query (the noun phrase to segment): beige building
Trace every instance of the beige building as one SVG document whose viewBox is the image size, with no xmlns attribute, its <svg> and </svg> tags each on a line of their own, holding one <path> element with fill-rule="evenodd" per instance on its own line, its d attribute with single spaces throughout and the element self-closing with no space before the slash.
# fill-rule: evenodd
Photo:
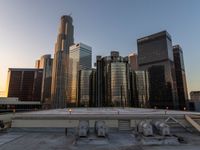
<svg viewBox="0 0 200 150">
<path fill-rule="evenodd" d="M 138 70 L 137 56 L 137 54 L 133 52 L 134 53 L 129 54 L 128 57 L 129 63 L 132 70 Z"/>
</svg>

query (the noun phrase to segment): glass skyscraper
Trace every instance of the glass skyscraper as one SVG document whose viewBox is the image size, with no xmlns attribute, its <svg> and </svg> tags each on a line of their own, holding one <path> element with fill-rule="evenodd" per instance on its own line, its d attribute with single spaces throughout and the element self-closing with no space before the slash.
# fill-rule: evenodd
<svg viewBox="0 0 200 150">
<path fill-rule="evenodd" d="M 172 95 L 171 88 L 169 88 L 166 82 L 165 81 L 165 69 L 163 65 L 154 65 L 148 68 L 149 76 L 149 95 L 150 103 L 149 101 L 150 106 L 155 107 L 164 108 L 169 107 L 169 100 L 172 99 Z"/>
<path fill-rule="evenodd" d="M 172 108 L 178 108 L 177 97 L 177 92 L 176 81 L 174 64 L 173 51 L 172 42 L 171 37 L 167 31 L 163 31 L 158 33 L 138 39 L 137 41 L 138 49 L 138 60 L 139 70 L 148 70 L 150 67 L 155 66 L 163 66 L 164 70 L 165 86 L 166 91 L 162 94 L 167 94 L 166 96 L 168 97 L 167 101 L 160 99 L 160 102 L 156 104 L 158 108 L 167 108 L 165 107 Z M 163 91 L 158 91 L 155 93 L 150 93 L 150 103 L 153 102 L 155 97 L 159 97 L 159 93 Z M 151 74 L 151 80 L 156 80 L 154 81 L 149 81 L 152 83 L 156 82 L 157 78 L 153 78 Z M 154 89 L 150 89 L 150 91 L 154 91 Z M 156 106 L 152 106 L 150 107 L 154 107 Z M 150 87 L 154 88 L 153 86 Z M 162 79 L 157 79 L 160 80 Z"/>
<path fill-rule="evenodd" d="M 179 104 L 179 109 L 184 110 L 184 109 L 186 106 L 186 102 L 188 99 L 187 85 L 186 81 L 186 77 L 184 64 L 183 53 L 182 48 L 178 45 L 176 45 L 174 46 L 173 47 L 174 62 L 175 66 L 176 79 L 177 85 L 178 98 Z"/>
<path fill-rule="evenodd" d="M 97 95 L 96 99 L 97 103 L 97 106 L 130 106 L 130 90 L 129 73 L 129 69 L 128 58 L 126 58 L 119 56 L 119 52 L 115 51 L 112 51 L 110 56 L 103 57 L 99 56 L 97 56 L 97 60 L 96 65 L 97 69 L 96 70 L 96 80 L 97 84 L 96 89 Z"/>
<path fill-rule="evenodd" d="M 146 71 L 135 71 L 135 75 L 136 89 L 137 96 L 135 100 L 133 101 L 136 101 L 137 107 L 149 107 L 149 79 L 148 72 Z"/>
<path fill-rule="evenodd" d="M 93 74 L 95 73 L 95 69 L 82 69 L 79 71 L 78 88 L 78 106 L 85 107 L 94 106 L 94 102 L 93 99 L 95 95 L 94 95 L 95 90 L 93 84 L 93 78 L 94 78 Z"/>
<path fill-rule="evenodd" d="M 78 84 L 79 70 L 84 69 L 91 69 L 92 61 L 92 49 L 91 47 L 86 45 L 82 43 L 77 43 L 79 44 L 75 44 L 70 47 L 69 56 L 69 63 L 68 86 L 69 84 L 68 91 L 68 105 L 73 106 L 77 106 L 78 104 Z"/>
<path fill-rule="evenodd" d="M 36 61 L 35 67 L 39 69 L 43 69 L 42 87 L 41 92 L 41 100 L 43 108 L 50 108 L 51 104 L 51 87 L 52 75 L 52 71 L 53 59 L 52 59 L 50 54 L 46 54 L 48 55 L 43 55 L 40 59 Z"/>
<path fill-rule="evenodd" d="M 66 107 L 68 94 L 67 90 L 68 88 L 68 76 L 69 56 L 69 47 L 74 44 L 74 37 L 73 39 L 74 33 L 74 28 L 72 24 L 72 17 L 70 16 L 62 16 L 58 34 L 57 41 L 55 45 L 55 50 L 53 62 L 52 75 L 51 97 L 51 99 L 53 108 L 62 108 Z"/>
</svg>

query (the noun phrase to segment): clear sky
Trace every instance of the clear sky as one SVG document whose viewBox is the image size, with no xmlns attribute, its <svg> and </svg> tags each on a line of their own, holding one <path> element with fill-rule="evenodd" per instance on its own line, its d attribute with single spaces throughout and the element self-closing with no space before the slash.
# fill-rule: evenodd
<svg viewBox="0 0 200 150">
<path fill-rule="evenodd" d="M 200 90 L 200 45 L 200 0 L 0 0 L 0 90 L 4 90 L 7 76 L 7 69 L 10 67 L 34 67 L 35 60 L 44 54 L 53 54 L 54 50 L 54 46 L 57 34 L 59 21 L 61 16 L 67 14 L 72 14 L 74 27 L 75 27 L 75 42 L 82 42 L 93 47 L 93 63 L 95 60 L 95 55 L 108 55 L 111 50 L 118 50 L 124 56 L 137 51 L 136 40 L 141 37 L 164 30 L 166 30 L 172 35 L 173 44 L 180 44 L 183 50 L 189 91 L 192 90 Z"/>
</svg>

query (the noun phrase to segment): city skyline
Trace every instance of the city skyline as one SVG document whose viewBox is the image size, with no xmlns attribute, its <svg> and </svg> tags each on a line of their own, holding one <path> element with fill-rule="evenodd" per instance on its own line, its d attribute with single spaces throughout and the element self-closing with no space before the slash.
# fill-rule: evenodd
<svg viewBox="0 0 200 150">
<path fill-rule="evenodd" d="M 118 50 L 123 56 L 127 56 L 129 54 L 133 52 L 137 52 L 137 47 L 136 40 L 140 38 L 149 34 L 155 33 L 166 29 L 172 36 L 173 45 L 180 44 L 182 48 L 185 62 L 186 74 L 188 86 L 188 93 L 192 90 L 199 90 L 200 88 L 198 84 L 198 76 L 200 72 L 198 69 L 198 60 L 199 52 L 197 51 L 197 47 L 193 48 L 193 46 L 197 46 L 198 42 L 197 41 L 199 36 L 196 32 L 191 35 L 187 33 L 186 26 L 181 30 L 175 27 L 168 25 L 165 21 L 166 26 L 161 23 L 160 28 L 158 26 L 146 28 L 142 25 L 141 26 L 140 31 L 134 34 L 135 30 L 139 30 L 136 23 L 136 27 L 131 27 L 132 23 L 134 26 L 134 22 L 127 22 L 131 24 L 117 24 L 118 22 L 116 18 L 108 18 L 113 16 L 114 17 L 117 9 L 113 9 L 111 13 L 105 16 L 105 23 L 101 23 L 103 31 L 105 29 L 105 32 L 101 33 L 96 31 L 97 33 L 95 34 L 95 30 L 98 30 L 99 26 L 94 26 L 98 23 L 93 23 L 94 21 L 90 14 L 89 16 L 88 14 L 90 11 L 85 12 L 89 17 L 85 17 L 86 21 L 83 21 L 82 15 L 80 15 L 84 8 L 89 7 L 85 4 L 83 5 L 81 11 L 72 11 L 75 4 L 71 1 L 66 1 L 72 6 L 71 11 L 64 9 L 69 9 L 66 4 L 66 8 L 62 7 L 62 12 L 60 11 L 53 16 L 52 17 L 45 13 L 49 12 L 49 10 L 42 13 L 42 17 L 38 17 L 39 21 L 38 24 L 33 22 L 37 21 L 37 16 L 30 20 L 30 22 L 25 19 L 26 25 L 33 23 L 31 27 L 37 26 L 33 28 L 35 33 L 29 33 L 27 29 L 22 30 L 23 27 L 18 27 L 24 23 L 19 21 L 23 18 L 27 18 L 24 15 L 16 17 L 15 19 L 11 20 L 9 18 L 5 20 L 4 17 L 6 16 L 3 12 L 2 19 L 0 22 L 2 26 L 0 30 L 2 33 L 0 37 L 1 41 L 4 41 L 0 45 L 0 50 L 1 54 L 0 59 L 0 91 L 5 90 L 7 73 L 9 68 L 18 67 L 29 67 L 34 68 L 34 63 L 36 59 L 42 55 L 49 53 L 52 54 L 54 53 L 54 48 L 55 38 L 57 33 L 58 32 L 54 30 L 57 29 L 58 21 L 61 15 L 72 12 L 72 16 L 74 19 L 74 25 L 76 26 L 75 33 L 75 38 L 76 42 L 81 42 L 89 44 L 93 49 L 93 62 L 95 62 L 96 55 L 100 55 L 105 56 L 109 54 L 111 50 Z M 28 8 L 23 7 L 28 4 L 22 0 L 23 6 L 19 6 L 19 5 L 14 6 L 15 2 L 14 1 L 12 5 L 10 1 L 4 3 L 6 5 L 3 9 L 4 4 L 0 5 L 0 6 L 6 14 L 5 8 L 8 8 L 8 4 L 11 4 L 9 8 L 15 8 L 12 12 L 16 9 L 21 7 L 25 9 L 23 9 L 16 14 L 20 15 L 23 11 L 28 10 Z M 48 23 L 49 19 L 52 20 L 51 22 L 54 29 L 45 29 L 43 25 Z M 121 6 L 124 7 L 131 3 L 131 4 L 142 5 L 142 4 L 136 1 L 135 2 L 127 1 L 127 3 Z M 6 23 L 12 23 L 12 24 L 16 23 L 11 21 L 17 21 L 15 27 L 6 26 Z M 116 32 L 119 27 L 122 31 L 118 34 L 122 36 L 116 37 Z M 114 40 L 109 40 L 104 43 L 104 36 L 110 38 L 114 38 Z M 195 27 L 192 31 L 197 28 L 200 22 L 196 21 L 190 23 L 196 23 Z M 127 18 L 123 18 L 124 11 L 120 17 L 122 17 L 121 21 L 128 21 Z M 95 4 L 90 1 L 85 1 L 88 3 L 90 2 L 93 6 L 97 7 L 99 3 Z M 49 36 L 44 33 L 51 31 L 53 35 Z M 33 3 L 33 8 L 39 6 L 32 1 L 30 5 Z M 108 2 L 108 8 L 106 6 L 106 11 L 111 6 L 111 2 Z M 11 37 L 12 31 L 14 32 L 13 37 L 15 38 L 8 38 L 5 36 Z M 179 15 L 174 17 L 171 15 L 172 19 L 178 19 Z M 100 20 L 98 21 L 104 21 L 103 15 L 101 15 Z M 190 39 L 194 35 L 198 36 L 191 41 Z M 128 37 L 119 43 L 118 41 L 123 39 L 123 36 Z M 112 24 L 116 25 L 114 29 L 111 31 Z M 49 5 L 53 8 L 53 1 L 51 1 Z M 117 6 L 122 3 L 122 1 L 117 1 Z M 8 29 L 14 29 L 8 32 L 8 34 L 5 34 Z M 182 5 L 178 6 L 183 9 L 184 8 L 186 4 L 184 4 L 184 7 Z M 91 26 L 88 26 L 87 21 L 91 22 Z M 31 9 L 27 14 L 32 13 L 33 9 Z M 185 29 L 185 33 L 181 33 L 183 29 Z M 194 6 L 192 14 L 195 10 L 197 11 Z M 123 33 L 123 28 L 125 28 L 128 27 Z M 104 3 L 99 6 L 101 8 L 105 2 L 101 2 Z M 187 36 L 185 39 L 180 36 Z M 131 11 L 130 6 L 127 11 Z M 103 27 L 107 24 L 107 29 Z M 40 33 L 40 30 L 45 30 L 45 31 Z M 13 42 L 9 46 L 9 41 Z M 87 31 L 91 32 L 88 36 Z M 96 13 L 99 15 L 99 9 Z M 25 42 L 23 43 L 23 38 L 25 38 Z M 47 20 L 43 19 L 48 16 Z M 42 28 L 37 30 L 35 30 L 36 28 Z M 10 17 L 8 12 L 7 17 Z M 19 31 L 14 30 L 19 28 Z M 34 41 L 31 40 L 37 37 Z M 35 48 L 34 44 L 38 45 Z M 176 0 L 175 4 L 179 2 Z M 179 31 L 172 31 L 177 29 Z M 42 5 L 39 9 L 43 8 Z M 132 37 L 129 36 L 133 33 Z M 32 15 L 34 16 L 36 15 L 37 13 Z M 17 50 L 14 50 L 16 46 Z M 101 51 L 102 48 L 105 51 Z M 42 4 L 45 2 L 40 2 Z M 42 41 L 45 39 L 47 41 Z M 191 28 L 189 31 L 191 32 Z M 94 37 L 92 35 L 96 35 Z M 191 49 L 195 49 L 192 51 Z M 87 30 L 84 32 L 82 31 Z"/>
</svg>

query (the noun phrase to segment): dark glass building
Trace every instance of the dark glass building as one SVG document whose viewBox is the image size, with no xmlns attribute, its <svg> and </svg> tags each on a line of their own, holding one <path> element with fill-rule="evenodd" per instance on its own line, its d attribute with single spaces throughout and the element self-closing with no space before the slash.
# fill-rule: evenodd
<svg viewBox="0 0 200 150">
<path fill-rule="evenodd" d="M 130 79 L 130 98 L 131 96 L 130 101 L 130 106 L 133 107 L 139 107 L 139 102 L 137 98 L 138 98 L 137 88 L 136 81 L 136 74 L 134 70 L 130 69 L 129 75 Z"/>
<path fill-rule="evenodd" d="M 95 106 L 95 87 L 93 81 L 94 83 L 95 78 L 94 73 L 95 75 L 95 69 L 81 69 L 78 74 L 79 75 L 78 84 L 78 106 L 83 107 Z"/>
<path fill-rule="evenodd" d="M 136 91 L 137 95 L 136 99 L 133 99 L 137 105 L 135 106 L 143 108 L 144 107 L 149 107 L 149 76 L 147 71 L 135 71 L 135 77 L 136 81 L 135 79 L 136 85 Z"/>
<path fill-rule="evenodd" d="M 51 87 L 52 75 L 52 71 L 53 59 L 52 59 L 50 54 L 46 54 L 48 55 L 43 55 L 40 59 L 36 61 L 35 67 L 39 69 L 43 69 L 42 87 L 41 92 L 41 99 L 42 107 L 45 108 L 50 108 L 51 106 Z"/>
<path fill-rule="evenodd" d="M 115 51 L 111 51 L 111 56 L 101 57 L 102 56 L 97 56 L 96 69 L 96 80 L 97 84 L 96 88 L 97 96 L 96 101 L 97 99 L 97 106 L 130 106 L 130 90 L 129 73 L 129 69 L 128 58 L 124 58 L 120 56 L 119 57 L 119 52 Z"/>
<path fill-rule="evenodd" d="M 173 51 L 172 42 L 171 37 L 167 31 L 163 31 L 158 33 L 138 39 L 137 41 L 138 51 L 138 60 L 139 70 L 149 70 L 152 66 L 162 66 L 164 70 L 164 82 L 165 88 L 163 89 L 167 90 L 163 93 L 163 91 L 158 89 L 159 91 L 150 93 L 150 100 L 149 98 L 150 104 L 154 104 L 155 99 L 151 99 L 152 98 L 159 98 L 159 102 L 156 107 L 160 108 L 167 108 L 165 107 L 172 108 L 178 108 L 177 95 L 176 81 L 174 64 Z M 161 83 L 162 79 L 163 81 L 163 76 L 157 76 L 156 73 L 154 78 L 152 72 L 157 72 L 157 70 L 161 69 L 161 67 L 158 68 L 154 68 L 151 72 L 150 83 L 153 83 L 152 84 L 157 82 Z M 161 95 L 157 93 L 162 93 L 162 95 L 168 94 L 167 95 L 168 99 L 166 101 L 160 97 L 159 96 Z M 155 87 L 150 85 L 151 86 L 151 90 L 149 91 L 156 91 L 157 89 L 152 89 Z M 151 105 L 150 107 L 154 107 L 156 106 Z"/>
<path fill-rule="evenodd" d="M 41 101 L 41 92 L 43 73 L 43 69 L 33 69 L 15 68 L 9 68 L 8 72 L 7 87 L 7 97 L 18 97 L 20 101 Z"/>
<path fill-rule="evenodd" d="M 152 66 L 148 69 L 149 75 L 149 97 L 150 101 L 149 102 L 150 106 L 152 106 L 162 108 L 169 107 L 169 100 L 173 99 L 172 98 L 172 95 L 170 95 L 171 93 L 171 88 L 169 87 L 167 87 L 165 80 L 165 69 L 163 65 L 154 65 L 156 66 Z M 168 91 L 169 89 L 170 91 Z"/>
<path fill-rule="evenodd" d="M 174 45 L 176 46 L 173 46 L 174 64 L 175 64 L 176 82 L 177 84 L 178 100 L 179 104 L 179 109 L 183 110 L 186 106 L 186 102 L 188 99 L 187 85 L 186 81 L 186 77 L 184 64 L 183 53 L 182 48 L 178 45 Z"/>
</svg>

